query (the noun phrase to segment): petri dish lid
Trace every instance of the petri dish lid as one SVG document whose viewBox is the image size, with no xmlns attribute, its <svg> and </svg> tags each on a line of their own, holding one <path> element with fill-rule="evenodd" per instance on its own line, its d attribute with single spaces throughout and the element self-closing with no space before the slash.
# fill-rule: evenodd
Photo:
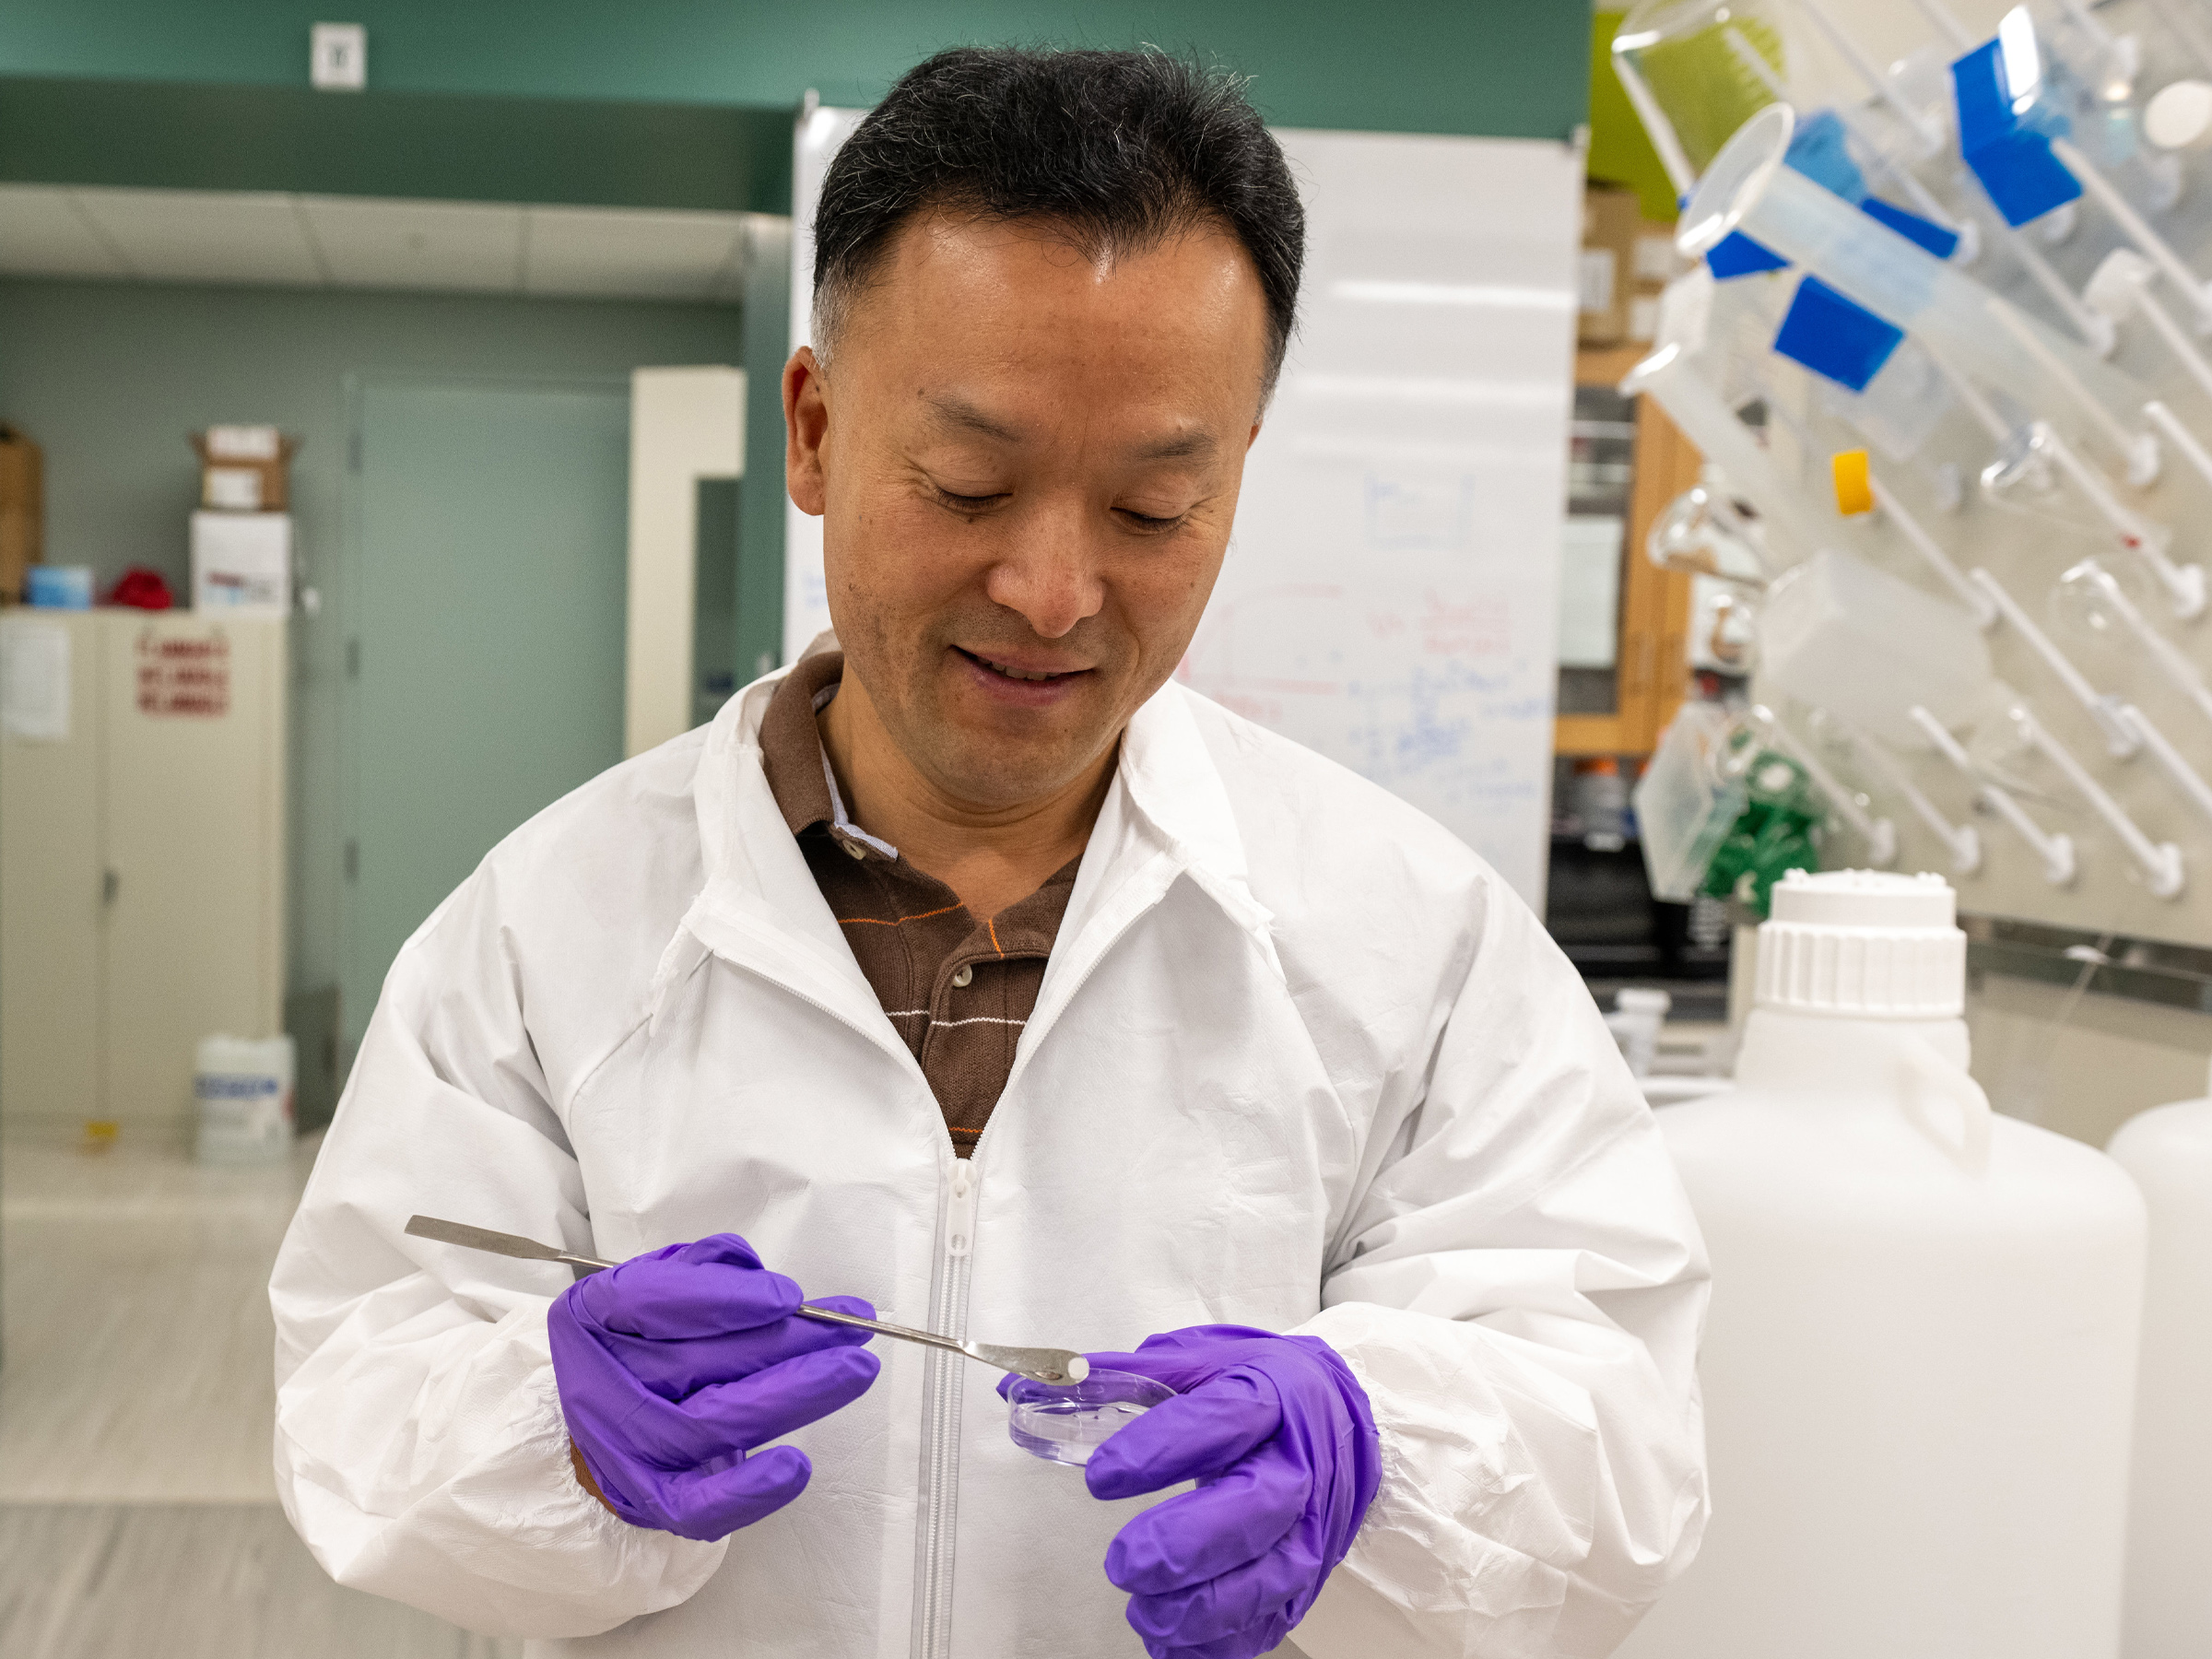
<svg viewBox="0 0 2212 1659">
<path fill-rule="evenodd" d="M 1175 1391 L 1150 1378 L 1127 1372 L 1094 1369 L 1083 1382 L 1064 1385 L 1048 1384 L 1019 1377 L 1007 1389 L 1009 1438 L 1020 1448 L 1040 1459 L 1071 1465 L 1084 1465 L 1105 1440 L 1154 1406 L 1174 1397 Z"/>
</svg>

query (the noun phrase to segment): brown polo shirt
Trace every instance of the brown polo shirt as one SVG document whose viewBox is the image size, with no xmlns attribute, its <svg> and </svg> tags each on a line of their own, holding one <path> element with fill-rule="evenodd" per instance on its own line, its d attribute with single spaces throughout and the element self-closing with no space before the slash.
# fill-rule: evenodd
<svg viewBox="0 0 2212 1659">
<path fill-rule="evenodd" d="M 832 650 L 802 659 L 778 687 L 763 717 L 759 746 L 771 791 L 845 938 L 887 1015 L 914 1054 L 941 1107 L 957 1157 L 969 1157 L 1009 1077 L 1018 1039 L 1034 1007 L 1049 955 L 1074 887 L 1079 858 L 1060 868 L 1035 892 L 990 918 L 973 916 L 952 889 L 846 818 L 815 722 L 841 680 L 843 655 Z"/>
</svg>

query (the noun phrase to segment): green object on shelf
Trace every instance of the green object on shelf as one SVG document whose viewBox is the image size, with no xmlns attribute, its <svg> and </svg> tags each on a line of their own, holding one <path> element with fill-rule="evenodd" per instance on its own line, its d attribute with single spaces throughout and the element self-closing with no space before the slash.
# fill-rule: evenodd
<svg viewBox="0 0 2212 1659">
<path fill-rule="evenodd" d="M 1760 753 L 1747 772 L 1747 804 L 1709 865 L 1702 890 L 1710 896 L 1737 902 L 1763 920 L 1769 914 L 1772 888 L 1789 869 L 1819 870 L 1818 835 L 1825 813 L 1804 769 L 1790 758 L 1768 749 Z"/>
<path fill-rule="evenodd" d="M 1612 60 L 1611 42 L 1626 15 L 1625 10 L 1609 8 L 1595 12 L 1592 49 L 1590 103 L 1590 147 L 1585 160 L 1589 178 L 1605 182 L 1626 185 L 1637 191 L 1642 218 L 1654 222 L 1673 223 L 1678 215 L 1674 188 L 1617 76 Z"/>
</svg>

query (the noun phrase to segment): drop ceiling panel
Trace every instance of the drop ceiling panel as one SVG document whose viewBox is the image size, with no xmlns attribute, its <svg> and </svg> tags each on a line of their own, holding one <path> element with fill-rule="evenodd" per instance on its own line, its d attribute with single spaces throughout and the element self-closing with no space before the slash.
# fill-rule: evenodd
<svg viewBox="0 0 2212 1659">
<path fill-rule="evenodd" d="M 135 274 L 149 280 L 321 285 L 327 279 L 293 198 L 281 194 L 159 191 L 78 188 L 72 194 L 102 235 L 119 249 Z"/>
<path fill-rule="evenodd" d="M 513 206 L 302 195 L 298 200 L 310 234 L 321 251 L 334 286 L 513 292 L 520 289 L 526 209 Z"/>
<path fill-rule="evenodd" d="M 92 276 L 145 280 L 535 294 L 734 304 L 742 300 L 745 215 L 258 194 L 157 191 L 0 183 L 0 275 Z"/>
<path fill-rule="evenodd" d="M 17 276 L 123 277 L 133 274 L 111 246 L 103 242 L 71 200 L 67 190 L 55 186 L 0 184 L 0 273 Z"/>
<path fill-rule="evenodd" d="M 531 207 L 524 291 L 536 295 L 615 296 L 702 301 L 713 297 L 718 277 L 737 258 L 743 215 L 732 213 L 665 213 L 594 208 Z"/>
</svg>

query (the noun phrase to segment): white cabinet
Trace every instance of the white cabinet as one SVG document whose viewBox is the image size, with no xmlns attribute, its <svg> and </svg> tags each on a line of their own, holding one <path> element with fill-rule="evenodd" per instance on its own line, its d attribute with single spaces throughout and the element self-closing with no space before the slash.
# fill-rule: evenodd
<svg viewBox="0 0 2212 1659">
<path fill-rule="evenodd" d="M 192 1119 L 193 1048 L 203 1035 L 273 1036 L 282 1030 L 286 652 L 285 621 L 123 611 L 14 612 L 0 623 L 6 629 L 62 629 L 68 638 L 69 722 L 59 736 L 0 731 L 0 1110 L 18 1129 L 39 1120 L 65 1133 L 86 1119 L 115 1120 L 130 1134 L 180 1134 Z"/>
</svg>

